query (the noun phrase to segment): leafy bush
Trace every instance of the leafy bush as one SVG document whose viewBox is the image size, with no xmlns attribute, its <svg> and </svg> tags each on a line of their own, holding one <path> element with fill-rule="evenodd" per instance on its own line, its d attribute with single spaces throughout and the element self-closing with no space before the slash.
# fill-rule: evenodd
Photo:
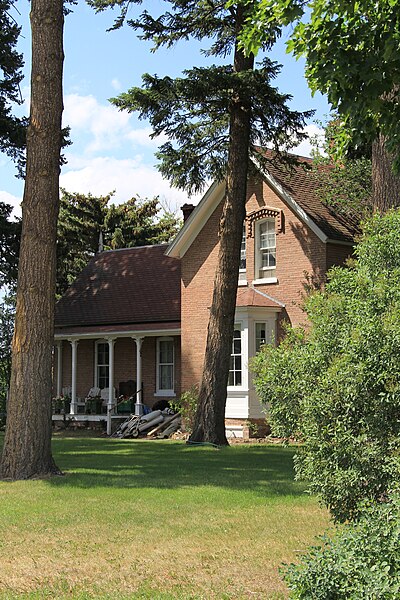
<svg viewBox="0 0 400 600">
<path fill-rule="evenodd" d="M 291 565 L 286 569 L 285 578 L 291 591 L 290 598 L 297 600 L 397 600 L 400 596 L 400 497 L 396 493 L 390 502 L 372 505 L 363 511 L 358 522 L 348 524 L 339 528 L 333 538 L 323 537 L 321 546 L 311 548 L 299 565 Z"/>
<path fill-rule="evenodd" d="M 187 391 L 182 393 L 178 402 L 172 405 L 173 409 L 181 414 L 182 418 L 182 423 L 185 430 L 189 433 L 191 433 L 193 428 L 194 419 L 197 407 L 198 399 L 198 391 L 197 387 L 193 387 Z"/>
<path fill-rule="evenodd" d="M 269 417 L 274 433 L 281 436 L 296 436 L 304 442 L 295 460 L 296 476 L 309 479 L 311 491 L 318 494 L 338 521 L 357 518 L 362 500 L 382 500 L 400 473 L 397 457 L 400 448 L 400 211 L 393 211 L 384 216 L 375 215 L 365 227 L 364 236 L 356 250 L 357 259 L 350 268 L 333 268 L 325 291 L 313 292 L 304 304 L 310 324 L 309 330 L 289 329 L 286 338 L 278 348 L 265 347 L 253 362 L 256 388 L 260 397 L 269 407 Z"/>
</svg>

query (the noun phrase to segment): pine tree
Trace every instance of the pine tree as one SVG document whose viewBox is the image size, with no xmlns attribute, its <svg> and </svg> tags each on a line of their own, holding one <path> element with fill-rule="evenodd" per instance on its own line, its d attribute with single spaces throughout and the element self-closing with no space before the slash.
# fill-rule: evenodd
<svg viewBox="0 0 400 600">
<path fill-rule="evenodd" d="M 15 117 L 12 113 L 12 104 L 22 104 L 22 99 L 19 86 L 23 76 L 22 73 L 23 59 L 16 49 L 20 28 L 12 17 L 11 12 L 13 3 L 9 0 L 0 0 L 0 150 L 15 160 L 20 159 L 25 145 L 26 120 Z"/>
<path fill-rule="evenodd" d="M 195 422 L 191 440 L 227 444 L 224 421 L 230 353 L 232 341 L 243 221 L 245 214 L 246 189 L 250 150 L 255 143 L 262 145 L 272 144 L 276 150 L 300 137 L 305 120 L 310 114 L 290 111 L 286 104 L 289 96 L 280 94 L 271 84 L 279 71 L 279 66 L 266 57 L 255 69 L 253 55 L 246 56 L 237 43 L 237 37 L 243 27 L 250 2 L 242 5 L 211 0 L 166 0 L 169 9 L 159 17 L 153 17 L 146 11 L 136 18 L 127 21 L 129 25 L 140 32 L 143 39 L 153 41 L 155 49 L 163 46 L 170 48 L 178 41 L 190 39 L 204 40 L 211 44 L 206 52 L 208 56 L 223 58 L 233 55 L 233 63 L 221 66 L 197 67 L 184 71 L 183 76 L 175 79 L 147 74 L 143 75 L 143 87 L 131 89 L 114 100 L 115 106 L 130 111 L 138 111 L 140 117 L 149 119 L 155 135 L 165 135 L 170 139 L 160 147 L 157 154 L 160 172 L 174 185 L 192 192 L 201 189 L 207 179 L 226 180 L 225 200 L 220 225 L 218 266 L 216 270 L 203 374 Z M 130 6 L 142 3 L 138 0 L 88 0 L 98 10 L 117 5 L 122 8 L 121 15 L 114 27 L 121 27 Z M 268 25 L 269 38 L 264 48 L 271 48 L 280 30 L 276 23 Z"/>
</svg>

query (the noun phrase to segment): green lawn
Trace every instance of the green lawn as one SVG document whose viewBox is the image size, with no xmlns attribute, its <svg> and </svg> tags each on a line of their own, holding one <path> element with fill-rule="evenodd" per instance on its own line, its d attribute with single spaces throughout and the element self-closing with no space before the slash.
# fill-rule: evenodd
<svg viewBox="0 0 400 600">
<path fill-rule="evenodd" d="M 261 444 L 239 445 L 221 449 L 206 447 L 189 448 L 182 442 L 62 437 L 54 439 L 54 452 L 57 464 L 65 471 L 65 477 L 12 483 L 0 481 L 0 598 L 155 599 L 214 599 L 285 598 L 285 589 L 277 570 L 281 562 L 293 560 L 327 525 L 328 515 L 304 492 L 305 486 L 293 480 L 292 459 L 293 449 Z"/>
</svg>

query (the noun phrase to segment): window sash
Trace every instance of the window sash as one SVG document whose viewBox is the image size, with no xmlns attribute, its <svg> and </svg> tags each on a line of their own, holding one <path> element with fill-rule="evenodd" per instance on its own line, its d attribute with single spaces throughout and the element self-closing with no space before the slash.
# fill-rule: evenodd
<svg viewBox="0 0 400 600">
<path fill-rule="evenodd" d="M 100 389 L 104 389 L 109 387 L 109 346 L 107 342 L 98 342 L 96 345 L 96 387 L 99 387 Z"/>
<path fill-rule="evenodd" d="M 172 340 L 158 339 L 157 360 L 157 368 L 158 374 L 157 391 L 168 392 L 174 392 L 174 341 Z"/>
<path fill-rule="evenodd" d="M 269 219 L 258 223 L 258 234 L 257 239 L 258 243 L 257 252 L 257 266 L 258 276 L 261 280 L 272 276 L 273 272 L 276 268 L 276 244 L 275 219 Z"/>
<path fill-rule="evenodd" d="M 275 344 L 275 325 L 270 322 L 266 321 L 264 322 L 255 322 L 255 348 L 256 352 L 259 352 L 263 344 Z"/>
<path fill-rule="evenodd" d="M 228 381 L 228 386 L 237 387 L 242 385 L 242 333 L 241 329 L 235 326 L 232 345 L 232 350 L 230 360 L 230 365 Z"/>
</svg>

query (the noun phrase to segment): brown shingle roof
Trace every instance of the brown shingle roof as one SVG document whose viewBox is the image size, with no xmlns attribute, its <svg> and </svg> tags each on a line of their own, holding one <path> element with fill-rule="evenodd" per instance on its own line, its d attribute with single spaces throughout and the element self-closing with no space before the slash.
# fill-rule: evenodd
<svg viewBox="0 0 400 600">
<path fill-rule="evenodd" d="M 252 306 L 257 307 L 268 307 L 278 309 L 280 310 L 285 305 L 267 294 L 255 289 L 251 287 L 249 288 L 238 288 L 237 294 L 236 305 L 238 307 L 248 307 Z"/>
<path fill-rule="evenodd" d="M 56 309 L 55 327 L 59 330 L 65 327 L 113 325 L 123 325 L 141 323 L 180 322 L 180 261 L 164 255 L 167 245 L 157 245 L 102 252 L 93 257 L 85 268 L 57 304 Z"/>
<path fill-rule="evenodd" d="M 313 164 L 313 160 L 305 157 L 295 156 L 300 164 L 291 168 L 275 161 L 268 160 L 266 170 L 273 178 L 293 199 L 308 215 L 321 230 L 326 234 L 329 239 L 334 240 L 350 242 L 354 242 L 354 237 L 358 231 L 355 223 L 350 222 L 348 217 L 344 217 L 322 203 L 319 196 L 318 191 L 319 185 L 315 170 L 316 169 L 310 168 Z M 272 157 L 271 152 L 266 151 L 267 158 Z M 317 168 L 325 170 L 330 167 L 321 166 Z"/>
</svg>

